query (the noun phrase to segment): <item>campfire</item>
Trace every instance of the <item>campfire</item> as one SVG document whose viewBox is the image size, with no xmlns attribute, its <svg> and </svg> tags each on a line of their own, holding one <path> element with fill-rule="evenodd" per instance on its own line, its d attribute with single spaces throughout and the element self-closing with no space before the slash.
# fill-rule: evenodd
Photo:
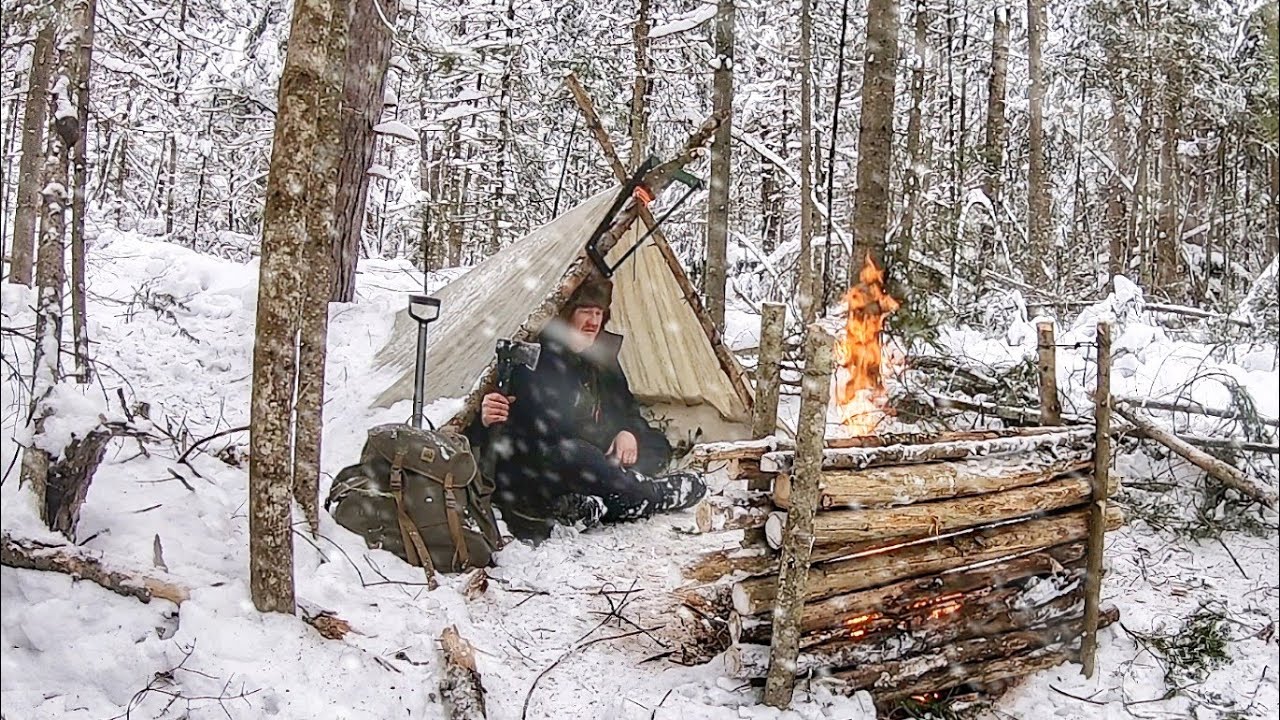
<svg viewBox="0 0 1280 720">
<path fill-rule="evenodd" d="M 872 435 L 885 416 L 886 393 L 882 380 L 882 351 L 881 334 L 885 318 L 899 307 L 899 303 L 883 290 L 884 275 L 869 253 L 859 275 L 859 282 L 849 289 L 845 297 L 847 315 L 844 329 L 834 345 L 837 365 L 835 388 L 835 405 L 842 423 L 856 436 Z"/>
</svg>

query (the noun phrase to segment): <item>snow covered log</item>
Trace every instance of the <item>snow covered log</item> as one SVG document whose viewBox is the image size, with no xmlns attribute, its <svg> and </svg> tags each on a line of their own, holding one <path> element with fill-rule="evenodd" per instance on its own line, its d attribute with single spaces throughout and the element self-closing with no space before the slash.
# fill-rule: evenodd
<svg viewBox="0 0 1280 720">
<path fill-rule="evenodd" d="M 1042 484 L 973 496 L 909 505 L 858 510 L 835 509 L 818 513 L 814 522 L 814 537 L 816 542 L 830 544 L 863 542 L 893 537 L 911 538 L 937 535 L 974 526 L 1051 512 L 1089 501 L 1091 494 L 1090 475 L 1076 472 Z M 780 534 L 785 515 L 776 511 L 767 519 L 766 534 L 771 546 Z"/>
<path fill-rule="evenodd" d="M 698 531 L 704 533 L 737 530 L 764 525 L 773 509 L 769 494 L 759 493 L 750 497 L 735 499 L 720 495 L 707 497 L 695 507 L 695 523 Z"/>
<path fill-rule="evenodd" d="M 823 474 L 819 504 L 822 509 L 849 507 L 881 507 L 984 494 L 1044 483 L 1063 475 L 1090 467 L 1091 450 L 1085 446 L 1055 453 L 1047 451 L 959 461 L 887 466 L 862 470 L 831 470 Z M 773 502 L 781 508 L 787 507 L 790 495 L 790 475 L 779 474 L 774 477 Z"/>
<path fill-rule="evenodd" d="M 80 579 L 88 580 L 112 592 L 148 603 L 153 599 L 168 600 L 178 606 L 189 598 L 189 590 L 173 580 L 149 576 L 135 570 L 108 567 L 101 558 L 77 546 L 71 545 L 49 545 L 35 540 L 15 538 L 6 532 L 0 538 L 0 564 L 15 568 L 59 572 Z"/>
<path fill-rule="evenodd" d="M 813 565 L 808 583 L 808 598 L 831 597 L 912 578 L 931 575 L 1011 556 L 1084 540 L 1088 534 L 1088 510 L 1082 509 L 1017 523 L 985 528 L 937 540 L 928 540 L 867 551 L 855 557 Z M 772 607 L 776 586 L 776 575 L 771 574 L 747 579 L 736 583 L 733 591 L 735 609 L 746 616 L 766 612 Z M 1123 515 L 1119 508 L 1109 506 L 1106 517 L 1108 530 L 1118 529 L 1123 524 Z"/>
<path fill-rule="evenodd" d="M 927 445 L 965 441 L 995 440 L 1016 437 L 1032 437 L 1061 433 L 1063 428 L 1056 427 L 1044 428 L 1023 428 L 964 431 L 951 431 L 931 434 L 919 433 L 891 433 L 876 435 L 825 439 L 824 446 L 829 449 L 890 447 L 896 445 Z M 706 443 L 694 446 L 690 453 L 694 462 L 704 465 L 711 462 L 745 459 L 760 460 L 766 453 L 794 450 L 794 443 L 787 437 L 769 436 L 758 440 Z"/>
<path fill-rule="evenodd" d="M 1060 448 L 1068 450 L 1089 446 L 1093 439 L 1093 427 L 1055 428 L 1053 432 L 1031 434 L 1027 433 L 981 440 L 954 440 L 925 444 L 897 444 L 879 447 L 854 447 L 827 449 L 824 453 L 823 470 L 846 469 L 863 469 L 876 466 L 921 463 L 943 460 L 955 460 L 1006 453 L 1019 453 Z M 791 473 L 794 453 L 785 449 L 764 454 L 761 460 L 761 470 L 768 472 Z"/>
<path fill-rule="evenodd" d="M 1115 401 L 1113 404 L 1115 411 L 1139 429 L 1145 436 L 1162 444 L 1227 486 L 1244 494 L 1271 509 L 1277 509 L 1277 493 L 1275 489 L 1266 487 L 1245 475 L 1242 471 L 1229 464 L 1193 447 L 1170 432 L 1160 427 L 1124 401 Z"/>
<path fill-rule="evenodd" d="M 486 719 L 485 690 L 475 664 L 474 651 L 470 643 L 460 636 L 455 626 L 449 626 L 443 631 L 440 639 L 444 668 L 440 681 L 440 690 L 444 706 L 450 720 L 482 720 Z"/>
</svg>

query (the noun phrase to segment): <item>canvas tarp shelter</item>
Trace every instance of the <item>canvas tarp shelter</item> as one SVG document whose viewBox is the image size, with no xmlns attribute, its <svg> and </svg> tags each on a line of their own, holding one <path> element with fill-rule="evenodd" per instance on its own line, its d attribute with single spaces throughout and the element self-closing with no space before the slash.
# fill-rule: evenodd
<svg viewBox="0 0 1280 720">
<path fill-rule="evenodd" d="M 710 336 L 685 294 L 692 288 L 662 239 L 652 236 L 613 276 L 615 290 L 609 330 L 624 335 L 620 361 L 635 394 L 657 420 L 665 421 L 671 438 L 702 441 L 745 438 L 750 420 L 751 391 L 731 353 Z M 510 337 L 531 319 L 531 312 L 556 290 L 613 201 L 620 189 L 615 186 L 592 197 L 523 238 L 509 245 L 439 291 L 441 318 L 431 326 L 426 355 L 425 400 L 428 404 L 439 398 L 469 396 L 493 361 L 496 338 Z M 376 363 L 393 371 L 395 377 L 374 403 L 381 408 L 412 398 L 417 326 L 404 309 L 397 316 L 391 338 L 378 354 Z M 638 241 L 644 226 L 637 221 L 607 257 L 611 264 Z"/>
</svg>

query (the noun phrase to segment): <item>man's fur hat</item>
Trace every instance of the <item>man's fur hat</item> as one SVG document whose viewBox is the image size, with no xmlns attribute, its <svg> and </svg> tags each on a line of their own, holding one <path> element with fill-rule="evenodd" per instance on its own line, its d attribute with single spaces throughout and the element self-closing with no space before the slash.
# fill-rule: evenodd
<svg viewBox="0 0 1280 720">
<path fill-rule="evenodd" d="M 565 306 L 566 311 L 571 314 L 575 309 L 583 307 L 599 307 L 607 312 L 611 306 L 613 287 L 611 280 L 593 275 L 585 280 L 578 288 Z"/>
</svg>

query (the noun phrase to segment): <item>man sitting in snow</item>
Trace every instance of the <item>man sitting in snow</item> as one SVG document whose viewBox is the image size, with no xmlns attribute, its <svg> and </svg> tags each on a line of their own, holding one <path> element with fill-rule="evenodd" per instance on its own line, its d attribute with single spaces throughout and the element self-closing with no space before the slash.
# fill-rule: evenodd
<svg viewBox="0 0 1280 720">
<path fill-rule="evenodd" d="M 672 449 L 665 436 L 645 422 L 618 361 L 622 337 L 603 330 L 609 318 L 613 284 L 604 278 L 586 280 L 541 336 L 541 354 L 535 370 L 520 366 L 512 377 L 510 397 L 492 392 L 483 398 L 478 427 L 473 425 L 470 434 L 477 447 L 487 442 L 490 427 L 502 422 L 504 434 L 491 450 L 496 452 L 494 500 L 513 535 L 536 542 L 548 537 L 554 524 L 595 526 L 600 523 L 649 517 L 655 513 L 691 507 L 706 493 L 702 478 L 686 472 L 656 477 L 670 462 Z"/>
</svg>

